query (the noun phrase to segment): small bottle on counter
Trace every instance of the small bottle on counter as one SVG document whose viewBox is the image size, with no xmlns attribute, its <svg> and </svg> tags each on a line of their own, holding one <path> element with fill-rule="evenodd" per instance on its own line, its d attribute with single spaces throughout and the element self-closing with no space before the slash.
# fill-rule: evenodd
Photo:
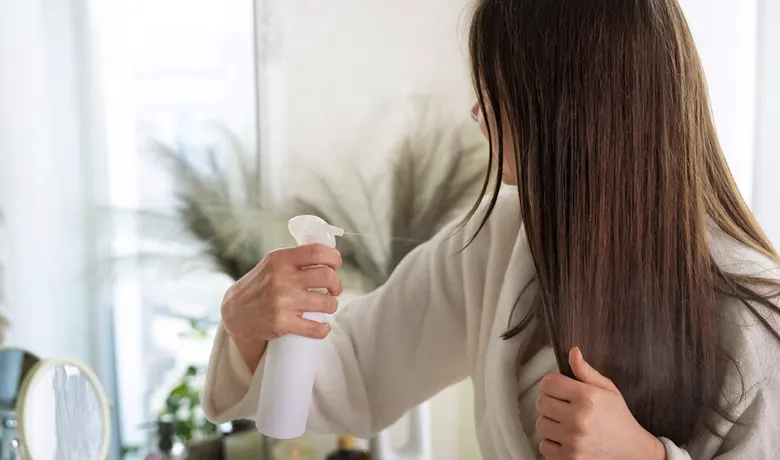
<svg viewBox="0 0 780 460">
<path fill-rule="evenodd" d="M 173 459 L 172 453 L 174 445 L 175 427 L 173 422 L 160 420 L 156 424 L 157 444 L 157 448 L 148 454 L 145 458 L 145 460 L 169 460 Z"/>
<path fill-rule="evenodd" d="M 326 460 L 369 460 L 370 456 L 367 452 L 362 450 L 357 447 L 357 441 L 354 437 L 348 436 L 342 436 L 338 438 L 338 446 L 337 450 L 329 454 L 326 458 Z"/>
</svg>

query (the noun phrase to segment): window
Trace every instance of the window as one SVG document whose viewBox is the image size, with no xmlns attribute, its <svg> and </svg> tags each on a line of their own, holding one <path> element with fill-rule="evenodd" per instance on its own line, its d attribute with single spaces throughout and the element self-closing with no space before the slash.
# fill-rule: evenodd
<svg viewBox="0 0 780 460">
<path fill-rule="evenodd" d="M 99 74 L 103 91 L 109 176 L 110 204 L 121 208 L 162 209 L 170 206 L 169 183 L 144 150 L 149 138 L 178 149 L 215 143 L 215 126 L 220 125 L 232 132 L 249 152 L 255 151 L 256 123 L 254 0 L 92 0 L 91 6 L 99 36 Z M 147 445 L 150 435 L 142 425 L 153 420 L 161 409 L 164 396 L 188 365 L 202 363 L 208 358 L 209 342 L 182 336 L 192 320 L 216 316 L 221 295 L 229 280 L 215 275 L 188 276 L 177 282 L 166 279 L 160 282 L 131 270 L 122 270 L 114 287 L 114 338 L 116 354 L 117 409 L 120 431 L 117 436 L 123 445 Z M 121 225 L 114 238 L 114 250 L 119 254 L 130 254 L 138 250 L 140 245 L 137 225 Z"/>
</svg>

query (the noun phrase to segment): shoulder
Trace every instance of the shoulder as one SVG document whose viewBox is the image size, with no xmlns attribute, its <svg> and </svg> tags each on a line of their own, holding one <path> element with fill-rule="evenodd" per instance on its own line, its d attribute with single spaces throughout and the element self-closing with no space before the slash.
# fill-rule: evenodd
<svg viewBox="0 0 780 460">
<path fill-rule="evenodd" d="M 777 262 L 736 240 L 718 227 L 711 221 L 708 227 L 710 251 L 713 259 L 720 269 L 732 274 L 780 280 L 780 266 Z"/>
<path fill-rule="evenodd" d="M 404 258 L 393 273 L 394 278 L 411 276 L 415 281 L 424 283 L 429 279 L 449 285 L 453 293 L 466 287 L 473 293 L 487 288 L 492 281 L 500 282 L 502 276 L 495 276 L 505 270 L 513 253 L 520 233 L 519 202 L 515 190 L 503 187 L 493 204 L 489 197 L 479 203 L 473 215 L 465 221 L 456 219 L 439 231 L 433 238 L 417 247 Z"/>
<path fill-rule="evenodd" d="M 718 229 L 710 227 L 710 244 L 713 259 L 719 269 L 729 274 L 743 277 L 752 282 L 751 289 L 768 299 L 771 305 L 767 305 L 748 299 L 725 297 L 719 302 L 719 311 L 723 328 L 721 336 L 727 349 L 744 348 L 751 342 L 762 341 L 764 346 L 761 350 L 774 351 L 780 359 L 780 341 L 777 337 L 780 333 L 780 269 L 780 264 L 775 260 L 745 245 Z"/>
<path fill-rule="evenodd" d="M 489 271 L 495 274 L 506 269 L 515 251 L 518 239 L 522 235 L 519 205 L 519 201 L 516 188 L 505 186 L 501 190 L 492 206 L 489 197 L 481 201 L 472 217 L 462 225 L 453 224 L 450 228 L 444 231 L 442 237 L 451 240 L 448 244 L 450 252 L 460 259 L 464 269 L 464 275 L 468 278 L 482 278 Z"/>
<path fill-rule="evenodd" d="M 728 358 L 737 367 L 736 371 L 741 380 L 740 385 L 746 391 L 766 383 L 772 383 L 780 399 L 780 368 L 777 364 L 780 360 L 780 315 L 777 298 L 773 299 L 774 309 L 749 301 L 733 298 L 725 298 L 720 301 L 720 336 L 721 348 Z M 727 384 L 729 379 L 727 373 Z"/>
<path fill-rule="evenodd" d="M 520 233 L 521 225 L 518 193 L 516 187 L 505 186 L 501 189 L 492 207 L 490 198 L 483 199 L 479 204 L 474 214 L 462 227 L 457 230 L 458 239 L 465 243 L 473 239 L 471 246 L 476 250 L 491 248 L 501 248 L 508 251 L 512 249 Z"/>
</svg>

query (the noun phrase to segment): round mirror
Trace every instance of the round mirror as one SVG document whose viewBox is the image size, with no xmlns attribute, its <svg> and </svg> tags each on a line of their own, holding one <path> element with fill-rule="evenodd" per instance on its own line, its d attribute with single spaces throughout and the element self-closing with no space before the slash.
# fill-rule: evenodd
<svg viewBox="0 0 780 460">
<path fill-rule="evenodd" d="M 22 385 L 16 406 L 20 447 L 28 460 L 103 460 L 107 457 L 110 437 L 109 406 L 103 389 L 95 375 L 84 366 L 76 362 L 61 360 L 47 360 L 41 362 L 31 371 Z"/>
</svg>

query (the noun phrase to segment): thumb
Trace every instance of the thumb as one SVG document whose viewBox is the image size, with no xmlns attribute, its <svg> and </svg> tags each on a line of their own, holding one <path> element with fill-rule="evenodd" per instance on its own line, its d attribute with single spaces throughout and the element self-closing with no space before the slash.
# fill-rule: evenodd
<svg viewBox="0 0 780 460">
<path fill-rule="evenodd" d="M 619 391 L 612 381 L 600 373 L 584 360 L 581 350 L 577 347 L 570 349 L 569 358 L 569 363 L 575 376 L 582 382 L 610 391 L 619 392 Z"/>
</svg>

